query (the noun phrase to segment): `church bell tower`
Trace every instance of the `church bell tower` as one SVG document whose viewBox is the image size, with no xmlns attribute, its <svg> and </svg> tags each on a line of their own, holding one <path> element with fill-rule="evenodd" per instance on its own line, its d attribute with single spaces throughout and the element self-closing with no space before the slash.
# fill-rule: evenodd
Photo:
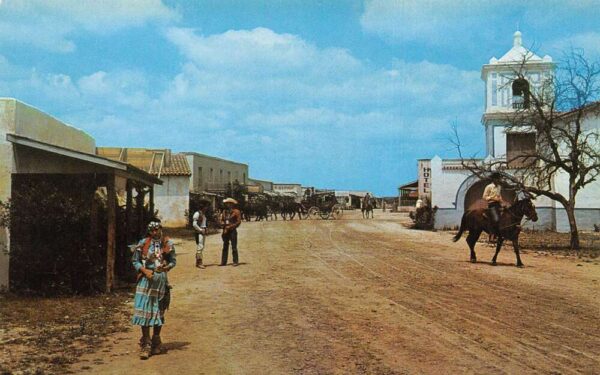
<svg viewBox="0 0 600 375">
<path fill-rule="evenodd" d="M 541 86 L 543 82 L 553 74 L 555 66 L 551 57 L 547 55 L 542 58 L 523 46 L 522 35 L 521 31 L 516 31 L 513 36 L 513 47 L 499 59 L 493 57 L 482 68 L 481 77 L 485 84 L 485 107 L 482 119 L 486 135 L 486 153 L 493 158 L 498 159 L 506 158 L 508 137 L 506 132 L 507 116 L 517 110 L 528 108 L 530 104 L 529 99 L 526 94 L 529 90 L 534 91 Z M 525 79 L 516 78 L 519 72 Z"/>
</svg>

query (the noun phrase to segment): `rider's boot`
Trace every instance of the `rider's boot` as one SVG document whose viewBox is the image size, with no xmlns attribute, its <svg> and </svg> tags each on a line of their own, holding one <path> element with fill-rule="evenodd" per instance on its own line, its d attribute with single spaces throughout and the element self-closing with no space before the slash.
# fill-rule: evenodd
<svg viewBox="0 0 600 375">
<path fill-rule="evenodd" d="M 490 232 L 496 235 L 499 235 L 500 231 L 499 223 L 500 221 L 500 215 L 497 207 L 493 206 L 488 209 L 488 213 L 491 225 Z"/>
</svg>

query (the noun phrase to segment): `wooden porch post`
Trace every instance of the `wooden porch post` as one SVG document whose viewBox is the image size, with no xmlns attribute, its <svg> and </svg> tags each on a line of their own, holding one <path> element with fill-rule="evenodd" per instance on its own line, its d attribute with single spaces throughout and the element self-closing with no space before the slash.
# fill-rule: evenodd
<svg viewBox="0 0 600 375">
<path fill-rule="evenodd" d="M 127 245 L 130 245 L 134 239 L 133 240 L 132 213 L 132 206 L 133 202 L 132 191 L 132 183 L 128 178 L 126 185 L 126 221 L 125 225 L 126 235 L 126 239 Z"/>
<path fill-rule="evenodd" d="M 136 212 L 138 227 L 138 231 L 136 235 L 139 236 L 144 232 L 144 212 L 143 208 L 144 202 L 144 194 L 143 189 L 140 185 L 136 185 L 136 193 L 137 191 L 136 200 Z"/>
<path fill-rule="evenodd" d="M 107 235 L 106 280 L 106 285 L 105 292 L 107 293 L 111 292 L 113 286 L 114 280 L 115 254 L 116 252 L 116 204 L 117 206 L 115 183 L 115 175 L 109 175 L 107 179 Z"/>
<path fill-rule="evenodd" d="M 154 218 L 155 209 L 154 202 L 154 186 L 152 185 L 150 186 L 149 187 L 149 205 L 150 219 Z"/>
<path fill-rule="evenodd" d="M 98 235 L 98 203 L 96 199 L 96 189 L 92 195 L 92 198 L 90 204 L 90 225 L 89 238 L 89 242 L 94 250 L 94 253 L 97 249 Z"/>
</svg>

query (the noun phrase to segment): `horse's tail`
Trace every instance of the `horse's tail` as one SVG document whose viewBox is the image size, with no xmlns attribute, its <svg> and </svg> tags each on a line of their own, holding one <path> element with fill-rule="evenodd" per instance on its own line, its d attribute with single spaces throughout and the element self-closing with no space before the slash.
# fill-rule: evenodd
<svg viewBox="0 0 600 375">
<path fill-rule="evenodd" d="M 458 233 L 453 237 L 453 242 L 457 242 L 461 237 L 465 229 L 466 225 L 466 212 L 462 217 L 461 222 Z"/>
</svg>

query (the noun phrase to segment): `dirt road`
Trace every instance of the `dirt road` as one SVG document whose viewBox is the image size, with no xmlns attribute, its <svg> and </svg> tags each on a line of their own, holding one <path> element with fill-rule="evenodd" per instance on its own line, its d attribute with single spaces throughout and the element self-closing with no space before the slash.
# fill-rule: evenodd
<svg viewBox="0 0 600 375">
<path fill-rule="evenodd" d="M 122 333 L 113 343 L 74 366 L 72 370 L 106 374 L 417 374 L 461 374 L 542 373 L 551 374 L 600 373 L 600 267 L 597 263 L 524 254 L 525 269 L 515 268 L 511 245 L 500 254 L 498 267 L 491 266 L 492 248 L 480 244 L 478 254 L 481 263 L 470 264 L 465 242 L 451 243 L 451 234 L 407 230 L 401 223 L 403 215 L 377 213 L 374 220 L 359 220 L 360 213 L 346 213 L 342 220 L 244 223 L 240 229 L 240 267 L 217 267 L 220 255 L 220 236 L 211 236 L 208 241 L 207 262 L 210 266 L 203 270 L 194 269 L 194 243 L 183 239 L 178 247 L 178 265 L 169 276 L 174 287 L 172 303 L 162 338 L 169 352 L 141 362 L 137 357 L 138 329 Z"/>
</svg>

